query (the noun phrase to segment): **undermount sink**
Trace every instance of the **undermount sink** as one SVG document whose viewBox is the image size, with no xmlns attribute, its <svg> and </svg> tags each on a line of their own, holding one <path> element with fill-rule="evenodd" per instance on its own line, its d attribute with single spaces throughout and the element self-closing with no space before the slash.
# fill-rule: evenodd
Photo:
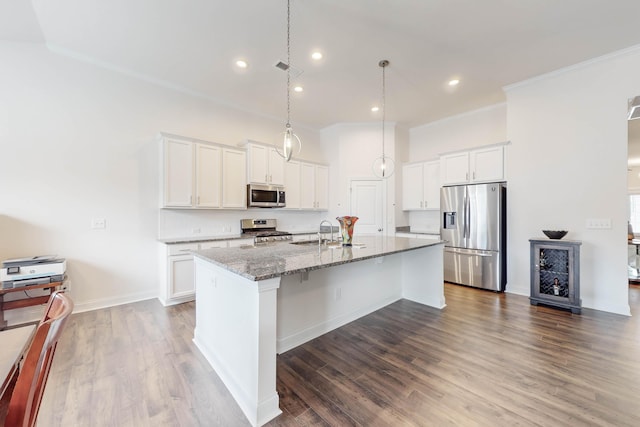
<svg viewBox="0 0 640 427">
<path fill-rule="evenodd" d="M 320 244 L 319 240 L 315 239 L 316 240 L 308 240 L 302 241 L 290 242 L 290 244 L 297 245 L 302 245 L 307 246 L 316 245 L 316 246 L 320 245 Z M 321 242 L 321 246 L 330 247 L 341 247 L 341 243 L 339 242 L 331 241 L 324 239 Z"/>
</svg>

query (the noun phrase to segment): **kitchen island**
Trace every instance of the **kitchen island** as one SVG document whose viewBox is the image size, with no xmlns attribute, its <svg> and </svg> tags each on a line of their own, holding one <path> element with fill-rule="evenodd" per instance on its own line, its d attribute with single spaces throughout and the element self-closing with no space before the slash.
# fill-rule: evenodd
<svg viewBox="0 0 640 427">
<path fill-rule="evenodd" d="M 195 252 L 196 318 L 194 341 L 232 394 L 253 426 L 262 425 L 280 414 L 276 389 L 276 355 L 403 298 L 438 308 L 445 307 L 443 283 L 443 241 L 374 236 L 356 238 L 353 247 L 329 247 L 325 245 L 280 242 L 223 249 L 210 249 Z"/>
</svg>

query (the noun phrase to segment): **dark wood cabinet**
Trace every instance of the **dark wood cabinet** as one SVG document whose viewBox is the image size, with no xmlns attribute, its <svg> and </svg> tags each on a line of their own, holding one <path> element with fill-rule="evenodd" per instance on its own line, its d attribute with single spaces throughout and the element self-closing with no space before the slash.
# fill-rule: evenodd
<svg viewBox="0 0 640 427">
<path fill-rule="evenodd" d="M 531 287 L 530 301 L 532 305 L 543 304 L 568 309 L 573 313 L 580 314 L 581 310 L 580 287 L 580 241 L 565 241 L 540 238 L 541 239 L 530 239 Z"/>
</svg>

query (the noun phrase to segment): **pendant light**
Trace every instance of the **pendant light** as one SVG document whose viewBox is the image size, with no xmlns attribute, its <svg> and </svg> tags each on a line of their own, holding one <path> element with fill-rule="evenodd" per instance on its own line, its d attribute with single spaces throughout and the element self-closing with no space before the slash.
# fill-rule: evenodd
<svg viewBox="0 0 640 427">
<path fill-rule="evenodd" d="M 389 60 L 381 60 L 378 64 L 382 71 L 382 155 L 374 160 L 372 169 L 375 176 L 381 178 L 385 179 L 393 175 L 395 167 L 395 163 L 392 158 L 385 155 L 385 130 L 386 108 L 386 88 L 385 69 L 389 64 Z"/>
<path fill-rule="evenodd" d="M 277 149 L 278 154 L 284 158 L 287 162 L 291 160 L 294 149 L 297 145 L 297 152 L 300 153 L 302 144 L 298 136 L 294 133 L 290 123 L 290 72 L 291 68 L 290 53 L 290 0 L 287 0 L 287 62 L 286 66 L 287 78 L 287 121 L 285 127 L 285 131 L 283 134 L 283 145 L 281 151 Z"/>
</svg>

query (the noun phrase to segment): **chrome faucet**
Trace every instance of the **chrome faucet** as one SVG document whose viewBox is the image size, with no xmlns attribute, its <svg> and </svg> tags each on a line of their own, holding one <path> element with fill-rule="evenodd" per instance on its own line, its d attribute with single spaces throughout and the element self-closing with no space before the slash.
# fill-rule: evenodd
<svg viewBox="0 0 640 427">
<path fill-rule="evenodd" d="M 331 235 L 330 243 L 331 242 L 333 242 L 334 238 L 333 231 L 333 227 L 330 222 L 331 221 L 326 220 L 322 220 L 319 226 L 318 237 L 319 244 L 323 243 L 322 242 L 322 236 L 321 232 L 323 224 L 328 224 L 330 229 Z"/>
</svg>

